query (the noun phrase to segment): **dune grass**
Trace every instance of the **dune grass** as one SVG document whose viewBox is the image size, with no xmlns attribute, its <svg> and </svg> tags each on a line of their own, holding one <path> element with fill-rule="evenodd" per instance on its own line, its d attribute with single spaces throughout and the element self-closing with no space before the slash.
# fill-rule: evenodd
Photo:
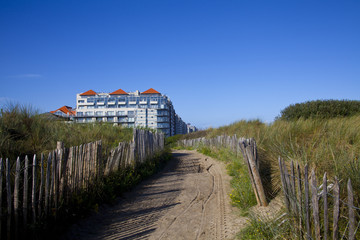
<svg viewBox="0 0 360 240">
<path fill-rule="evenodd" d="M 301 119 L 293 121 L 288 121 L 278 120 L 270 124 L 265 124 L 258 120 L 246 121 L 241 121 L 215 129 L 209 129 L 192 136 L 205 136 L 209 138 L 223 134 L 232 135 L 236 134 L 238 137 L 255 138 L 258 148 L 260 162 L 267 165 L 270 169 L 272 176 L 272 184 L 274 195 L 279 189 L 280 183 L 278 165 L 278 156 L 282 157 L 285 161 L 289 161 L 293 160 L 298 162 L 303 166 L 307 163 L 312 170 L 314 168 L 319 178 L 326 172 L 330 178 L 336 176 L 340 179 L 345 180 L 341 183 L 345 184 L 347 179 L 350 178 L 355 192 L 360 194 L 360 116 L 353 116 L 353 117 L 326 119 Z M 356 206 L 360 205 L 358 194 L 356 194 Z M 192 138 L 191 134 L 186 138 Z M 344 185 L 341 189 L 346 189 Z"/>
<path fill-rule="evenodd" d="M 5 158 L 9 158 L 12 162 L 18 156 L 38 154 L 47 150 L 51 150 L 56 148 L 56 142 L 60 141 L 64 142 L 65 147 L 75 146 L 93 141 L 102 140 L 102 145 L 105 152 L 109 149 L 116 146 L 120 142 L 130 140 L 132 136 L 132 129 L 128 128 L 124 128 L 107 123 L 79 124 L 55 120 L 45 115 L 41 114 L 35 109 L 30 106 L 24 106 L 17 104 L 10 104 L 1 108 L 0 117 L 0 157 Z"/>
<path fill-rule="evenodd" d="M 301 119 L 291 121 L 279 119 L 268 125 L 258 120 L 246 121 L 241 121 L 215 129 L 210 129 L 186 136 L 187 139 L 201 137 L 211 138 L 223 134 L 231 136 L 235 134 L 239 137 L 255 138 L 258 148 L 258 155 L 260 163 L 260 171 L 267 196 L 271 199 L 279 193 L 281 185 L 278 163 L 278 156 L 282 157 L 288 164 L 292 160 L 298 162 L 303 168 L 307 163 L 311 169 L 315 169 L 319 181 L 326 171 L 331 183 L 336 175 L 340 181 L 340 195 L 343 201 L 347 201 L 346 183 L 347 179 L 351 178 L 354 194 L 354 205 L 360 207 L 360 116 L 352 116 L 327 119 L 315 118 Z M 226 156 L 229 161 L 228 170 L 238 184 L 232 184 L 233 190 L 231 197 L 233 203 L 248 214 L 250 224 L 238 234 L 238 239 L 298 239 L 297 233 L 293 228 L 291 218 L 285 218 L 280 221 L 276 218 L 270 219 L 262 219 L 247 210 L 257 202 L 247 201 L 251 196 L 252 188 L 246 188 L 247 180 L 238 180 L 240 175 L 248 175 L 246 171 L 242 171 L 236 168 L 237 163 L 244 164 L 237 159 Z M 346 232 L 346 209 L 341 209 L 343 217 L 340 222 L 340 232 Z M 219 152 L 215 157 L 221 158 L 221 151 L 211 149 L 206 152 Z M 251 203 L 243 205 L 236 205 L 238 201 Z"/>
</svg>

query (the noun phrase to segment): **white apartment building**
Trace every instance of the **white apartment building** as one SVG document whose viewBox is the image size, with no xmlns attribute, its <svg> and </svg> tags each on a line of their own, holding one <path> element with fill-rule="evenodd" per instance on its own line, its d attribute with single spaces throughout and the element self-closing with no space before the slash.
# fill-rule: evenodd
<svg viewBox="0 0 360 240">
<path fill-rule="evenodd" d="M 176 134 L 183 134 L 187 133 L 186 125 L 176 113 L 172 104 L 172 103 L 168 97 L 151 88 L 143 92 L 138 91 L 132 92 L 126 92 L 120 89 L 110 93 L 99 93 L 92 90 L 77 94 L 76 99 L 76 114 L 74 117 L 74 121 L 81 123 L 88 123 L 98 121 L 105 122 L 109 122 L 127 127 L 146 127 L 160 130 L 168 136 L 172 136 Z"/>
</svg>

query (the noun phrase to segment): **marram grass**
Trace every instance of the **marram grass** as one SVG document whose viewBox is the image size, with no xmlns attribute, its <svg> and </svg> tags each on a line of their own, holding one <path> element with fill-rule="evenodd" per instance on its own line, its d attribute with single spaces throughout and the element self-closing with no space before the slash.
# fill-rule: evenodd
<svg viewBox="0 0 360 240">
<path fill-rule="evenodd" d="M 248 121 L 241 121 L 215 129 L 208 129 L 193 136 L 205 136 L 209 138 L 223 134 L 232 135 L 236 134 L 238 137 L 255 138 L 258 146 L 259 157 L 262 165 L 266 165 L 272 176 L 272 191 L 278 192 L 280 184 L 278 165 L 278 156 L 282 157 L 285 161 L 289 161 L 293 160 L 300 163 L 302 167 L 307 163 L 311 169 L 315 169 L 316 173 L 319 179 L 326 171 L 330 180 L 335 176 L 342 180 L 342 183 L 346 183 L 348 178 L 351 179 L 355 193 L 356 206 L 359 206 L 360 180 L 360 116 L 354 116 L 345 118 L 335 118 L 326 120 L 322 119 L 301 119 L 294 121 L 288 121 L 278 120 L 270 124 L 265 124 L 258 120 Z M 340 187 L 345 191 L 345 185 Z M 192 138 L 191 134 L 186 138 Z"/>
</svg>

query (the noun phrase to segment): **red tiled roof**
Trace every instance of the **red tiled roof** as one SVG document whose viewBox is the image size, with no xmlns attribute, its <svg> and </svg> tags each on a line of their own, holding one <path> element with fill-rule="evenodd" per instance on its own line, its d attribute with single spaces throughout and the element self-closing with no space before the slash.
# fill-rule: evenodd
<svg viewBox="0 0 360 240">
<path fill-rule="evenodd" d="M 111 93 L 109 94 L 111 95 L 125 95 L 129 94 L 127 93 L 121 89 L 119 89 Z"/>
<path fill-rule="evenodd" d="M 149 89 L 141 93 L 142 94 L 159 94 L 161 93 L 157 91 L 152 88 Z"/>
<path fill-rule="evenodd" d="M 96 92 L 92 90 L 89 90 L 81 94 L 79 95 L 81 96 L 90 96 L 98 94 Z"/>
<path fill-rule="evenodd" d="M 66 114 L 73 115 L 75 115 L 76 111 L 72 110 L 72 108 L 68 106 L 64 106 L 54 111 L 50 111 L 50 113 L 54 113 L 58 111 L 60 111 Z"/>
</svg>

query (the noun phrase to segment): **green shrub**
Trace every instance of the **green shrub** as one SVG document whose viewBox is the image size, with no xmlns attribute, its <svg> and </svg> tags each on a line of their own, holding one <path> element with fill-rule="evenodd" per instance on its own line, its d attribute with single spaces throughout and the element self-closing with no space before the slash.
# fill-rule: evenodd
<svg viewBox="0 0 360 240">
<path fill-rule="evenodd" d="M 316 101 L 310 101 L 303 103 L 299 103 L 289 106 L 283 110 L 281 112 L 279 119 L 288 121 L 292 120 L 296 120 L 301 118 L 305 119 L 314 118 L 327 119 L 339 117 L 347 117 L 356 115 L 360 114 L 360 101 L 348 100 L 318 100 Z"/>
</svg>

